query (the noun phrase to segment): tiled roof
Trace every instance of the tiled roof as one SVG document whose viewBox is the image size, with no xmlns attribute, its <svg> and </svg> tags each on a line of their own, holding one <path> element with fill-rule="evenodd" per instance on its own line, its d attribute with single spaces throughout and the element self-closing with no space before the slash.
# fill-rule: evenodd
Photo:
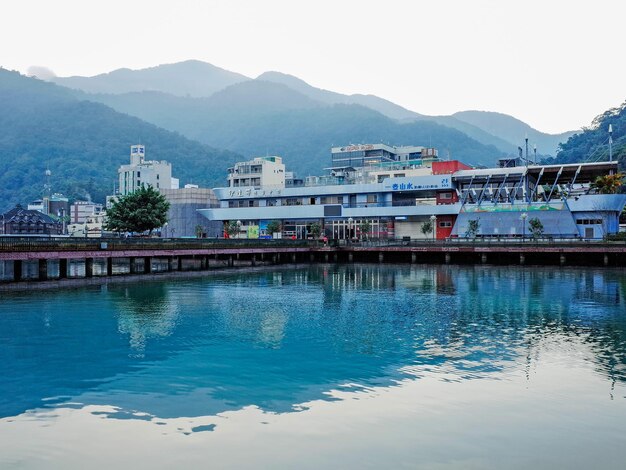
<svg viewBox="0 0 626 470">
<path fill-rule="evenodd" d="M 49 216 L 38 211 L 25 209 L 19 205 L 2 215 L 5 223 L 14 223 L 35 224 L 39 223 L 42 224 L 54 224 L 58 222 Z"/>
</svg>

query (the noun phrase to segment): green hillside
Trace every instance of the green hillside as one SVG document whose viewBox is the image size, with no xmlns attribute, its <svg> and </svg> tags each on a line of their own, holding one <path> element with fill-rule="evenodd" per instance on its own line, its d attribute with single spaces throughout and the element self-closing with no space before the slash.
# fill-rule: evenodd
<svg viewBox="0 0 626 470">
<path fill-rule="evenodd" d="M 255 80 L 234 85 L 208 98 L 185 98 L 159 93 L 149 92 L 118 95 L 92 95 L 92 99 L 100 101 L 122 112 L 128 113 L 212 146 L 228 149 L 247 156 L 273 154 L 283 155 L 289 168 L 301 174 L 318 174 L 330 164 L 330 146 L 364 142 L 386 142 L 395 145 L 411 144 L 438 147 L 442 156 L 461 159 L 471 164 L 493 165 L 503 152 L 492 146 L 483 145 L 461 132 L 430 121 L 399 122 L 363 106 L 342 104 L 330 105 L 314 100 L 282 84 Z"/>
<path fill-rule="evenodd" d="M 562 163 L 605 161 L 609 159 L 609 147 L 608 143 L 609 137 L 608 128 L 612 124 L 613 134 L 613 159 L 620 162 L 621 169 L 626 171 L 626 101 L 620 106 L 608 110 L 595 118 L 590 127 L 571 137 L 564 143 L 560 145 L 555 162 Z"/>
<path fill-rule="evenodd" d="M 77 99 L 72 92 L 58 86 L 0 68 L 0 179 L 0 210 L 5 210 L 18 202 L 24 204 L 42 195 L 46 167 L 51 170 L 53 191 L 63 193 L 72 198 L 90 197 L 101 203 L 106 195 L 112 192 L 119 165 L 128 161 L 129 145 L 136 143 L 145 144 L 148 159 L 169 160 L 173 165 L 173 173 L 183 183 L 190 182 L 211 186 L 223 183 L 227 166 L 242 157 L 231 152 L 217 150 L 116 111 L 102 104 Z"/>
</svg>

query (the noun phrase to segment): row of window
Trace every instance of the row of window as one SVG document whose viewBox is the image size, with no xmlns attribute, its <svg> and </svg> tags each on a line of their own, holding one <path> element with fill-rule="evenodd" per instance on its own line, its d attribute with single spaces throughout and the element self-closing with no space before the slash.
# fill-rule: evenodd
<svg viewBox="0 0 626 470">
<path fill-rule="evenodd" d="M 580 219 L 576 221 L 577 224 L 582 225 L 600 225 L 603 223 L 602 219 Z"/>
</svg>

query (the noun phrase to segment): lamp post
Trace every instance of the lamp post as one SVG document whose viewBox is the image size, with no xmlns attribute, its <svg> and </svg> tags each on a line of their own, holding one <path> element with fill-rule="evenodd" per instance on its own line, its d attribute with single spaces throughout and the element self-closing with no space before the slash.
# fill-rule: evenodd
<svg viewBox="0 0 626 470">
<path fill-rule="evenodd" d="M 522 222 L 522 241 L 526 240 L 525 239 L 525 236 L 526 220 L 528 216 L 528 214 L 524 212 L 524 213 L 521 214 L 520 218 Z"/>
<path fill-rule="evenodd" d="M 436 217 L 435 215 L 431 215 L 430 218 L 433 234 L 433 242 L 435 241 L 436 235 Z"/>
<path fill-rule="evenodd" d="M 242 223 L 240 220 L 237 220 L 236 224 L 238 229 L 237 232 L 236 238 L 240 238 L 240 235 Z"/>
<path fill-rule="evenodd" d="M 352 226 L 354 219 L 351 217 L 349 217 L 348 220 L 348 239 L 352 239 Z"/>
</svg>

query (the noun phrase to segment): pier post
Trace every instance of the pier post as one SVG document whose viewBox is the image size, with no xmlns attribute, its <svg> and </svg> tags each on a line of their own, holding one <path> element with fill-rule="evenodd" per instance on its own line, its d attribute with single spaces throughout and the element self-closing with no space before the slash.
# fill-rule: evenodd
<svg viewBox="0 0 626 470">
<path fill-rule="evenodd" d="M 22 280 L 22 260 L 14 260 L 13 263 L 13 269 L 14 281 L 18 282 Z"/>
<path fill-rule="evenodd" d="M 13 269 L 14 281 L 18 282 L 22 280 L 22 260 L 14 260 L 13 263 Z"/>
<path fill-rule="evenodd" d="M 487 262 L 487 256 L 486 254 L 482 254 L 481 257 L 481 262 L 482 264 L 486 264 Z"/>
<path fill-rule="evenodd" d="M 296 253 L 292 253 L 291 256 L 291 262 L 295 264 L 297 262 L 297 258 Z"/>
<path fill-rule="evenodd" d="M 251 266 L 256 266 L 256 256 L 254 255 L 252 255 L 251 260 Z"/>
<path fill-rule="evenodd" d="M 520 265 L 524 265 L 525 263 L 525 255 L 522 253 L 520 253 L 519 257 L 519 261 Z"/>
<path fill-rule="evenodd" d="M 233 267 L 234 265 L 234 260 L 232 255 L 231 254 L 228 258 L 228 267 Z"/>
<path fill-rule="evenodd" d="M 169 256 L 167 257 L 168 267 L 168 272 L 170 272 L 174 271 L 174 260 L 173 256 Z"/>
<path fill-rule="evenodd" d="M 312 264 L 315 260 L 315 256 L 312 252 L 309 256 L 309 259 Z"/>
<path fill-rule="evenodd" d="M 351 251 L 348 255 L 348 260 L 351 264 L 353 261 L 353 254 Z"/>
<path fill-rule="evenodd" d="M 416 263 L 417 259 L 417 254 L 413 252 L 411 254 L 411 263 Z"/>
<path fill-rule="evenodd" d="M 150 274 L 152 269 L 151 265 L 151 261 L 152 261 L 151 257 L 144 257 L 144 274 Z"/>
<path fill-rule="evenodd" d="M 559 258 L 559 261 L 561 266 L 565 265 L 566 261 L 566 256 L 563 254 L 561 254 Z"/>
<path fill-rule="evenodd" d="M 384 261 L 384 253 L 380 252 L 379 251 L 378 258 L 379 263 L 385 262 Z"/>
<path fill-rule="evenodd" d="M 329 255 L 330 254 L 326 253 L 324 255 L 324 260 L 327 264 L 329 261 Z"/>
<path fill-rule="evenodd" d="M 177 261 L 176 270 L 178 271 L 182 271 L 183 269 L 183 259 L 181 255 L 177 256 Z"/>
<path fill-rule="evenodd" d="M 205 270 L 208 270 L 210 266 L 210 259 L 209 255 L 205 255 L 204 257 L 205 261 Z"/>
<path fill-rule="evenodd" d="M 112 276 L 113 274 L 113 257 L 108 257 L 107 259 L 106 257 L 107 271 L 107 276 Z"/>
<path fill-rule="evenodd" d="M 130 257 L 129 262 L 129 273 L 131 274 L 135 274 L 137 269 L 136 264 L 136 260 L 134 257 Z"/>
<path fill-rule="evenodd" d="M 603 258 L 604 266 L 608 266 L 609 264 L 609 258 L 608 254 L 605 254 Z"/>
<path fill-rule="evenodd" d="M 48 279 L 48 264 L 47 259 L 39 259 L 38 262 L 38 278 L 40 281 L 44 281 Z"/>
<path fill-rule="evenodd" d="M 276 263 L 280 263 L 281 261 L 281 255 L 282 254 L 278 253 L 276 255 Z"/>
<path fill-rule="evenodd" d="M 201 256 L 200 261 L 200 269 L 202 270 L 206 270 L 207 268 L 207 262 L 206 256 Z"/>
<path fill-rule="evenodd" d="M 333 262 L 336 263 L 338 262 L 338 255 L 339 254 L 335 253 L 333 255 Z"/>
<path fill-rule="evenodd" d="M 63 279 L 67 278 L 68 262 L 69 261 L 65 258 L 61 258 L 63 259 L 59 259 L 59 279 Z"/>
<path fill-rule="evenodd" d="M 450 253 L 446 253 L 445 256 L 445 264 L 450 264 L 451 260 L 451 256 Z"/>
<path fill-rule="evenodd" d="M 85 264 L 85 278 L 89 278 L 93 277 L 93 258 L 85 258 L 84 262 Z"/>
</svg>

